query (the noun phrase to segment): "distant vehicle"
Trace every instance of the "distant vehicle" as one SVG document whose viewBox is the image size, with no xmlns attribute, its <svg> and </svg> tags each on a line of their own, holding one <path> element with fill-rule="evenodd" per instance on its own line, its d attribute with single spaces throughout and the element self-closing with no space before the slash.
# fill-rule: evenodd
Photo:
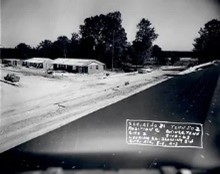
<svg viewBox="0 0 220 174">
<path fill-rule="evenodd" d="M 47 74 L 53 74 L 53 70 L 49 69 L 47 70 Z"/>
<path fill-rule="evenodd" d="M 5 64 L 2 66 L 7 67 L 12 66 L 9 64 Z"/>
<path fill-rule="evenodd" d="M 139 70 L 138 68 L 138 73 L 142 73 L 143 74 L 152 72 L 152 68 L 140 68 Z"/>
<path fill-rule="evenodd" d="M 3 78 L 7 81 L 14 82 L 19 82 L 20 78 L 21 77 L 14 75 L 16 74 L 8 74 Z"/>
<path fill-rule="evenodd" d="M 143 68 L 143 65 L 134 65 L 130 63 L 122 63 L 123 66 L 122 67 L 123 71 L 126 72 L 134 72 L 138 70 L 139 68 Z"/>
<path fill-rule="evenodd" d="M 162 66 L 162 70 L 165 71 L 182 71 L 188 68 L 185 66 Z"/>
</svg>

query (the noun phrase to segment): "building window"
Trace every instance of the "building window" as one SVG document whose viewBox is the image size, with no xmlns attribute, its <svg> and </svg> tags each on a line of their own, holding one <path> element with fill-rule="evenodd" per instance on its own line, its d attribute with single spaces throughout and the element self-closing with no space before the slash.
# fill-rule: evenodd
<svg viewBox="0 0 220 174">
<path fill-rule="evenodd" d="M 43 63 L 40 63 L 39 66 L 39 68 L 43 68 Z"/>
<path fill-rule="evenodd" d="M 98 70 L 98 65 L 96 65 L 96 70 Z"/>
</svg>

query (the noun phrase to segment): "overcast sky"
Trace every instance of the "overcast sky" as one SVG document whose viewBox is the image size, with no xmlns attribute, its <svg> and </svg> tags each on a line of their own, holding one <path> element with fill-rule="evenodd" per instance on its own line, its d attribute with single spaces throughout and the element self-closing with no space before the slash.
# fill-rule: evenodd
<svg viewBox="0 0 220 174">
<path fill-rule="evenodd" d="M 122 15 L 123 22 L 122 24 L 127 33 L 128 41 L 133 41 L 137 30 L 136 25 L 143 18 L 149 19 L 159 36 L 157 40 L 154 43 L 159 45 L 164 50 L 190 50 L 194 47 L 192 45 L 194 38 L 198 36 L 199 29 L 204 26 L 205 23 L 214 18 L 220 19 L 220 11 L 219 0 L 1 0 L 1 31 L 2 29 L 1 44 L 5 47 L 13 47 L 22 42 L 24 42 L 34 47 L 38 45 L 43 40 L 47 39 L 54 41 L 59 35 L 65 35 L 70 38 L 71 37 L 71 33 L 79 31 L 79 25 L 83 23 L 84 19 L 88 17 L 100 14 L 105 14 L 109 12 L 120 11 Z"/>
</svg>

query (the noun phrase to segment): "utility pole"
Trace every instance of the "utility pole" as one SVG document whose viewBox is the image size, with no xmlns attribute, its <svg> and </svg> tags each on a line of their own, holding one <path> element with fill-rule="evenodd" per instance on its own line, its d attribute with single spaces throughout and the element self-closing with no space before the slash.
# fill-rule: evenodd
<svg viewBox="0 0 220 174">
<path fill-rule="evenodd" d="M 111 60 L 112 65 L 111 68 L 113 72 L 114 66 L 114 39 L 115 31 L 113 29 L 113 37 L 112 50 L 112 62 Z"/>
</svg>

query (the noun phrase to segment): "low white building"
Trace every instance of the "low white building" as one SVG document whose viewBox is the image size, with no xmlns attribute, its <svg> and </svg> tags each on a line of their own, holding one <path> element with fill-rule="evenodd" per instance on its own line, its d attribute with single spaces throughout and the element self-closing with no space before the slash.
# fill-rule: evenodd
<svg viewBox="0 0 220 174">
<path fill-rule="evenodd" d="M 11 58 L 3 58 L 5 59 L 1 59 L 1 63 L 8 66 L 17 66 L 22 65 L 22 63 L 23 61 L 19 59 Z"/>
<path fill-rule="evenodd" d="M 189 67 L 194 66 L 198 64 L 198 59 L 196 58 L 180 58 L 179 61 L 175 62 L 174 65 L 177 66 L 184 66 Z"/>
<path fill-rule="evenodd" d="M 35 57 L 30 59 L 24 60 L 22 65 L 28 67 L 32 67 L 42 69 L 49 69 L 51 68 L 53 64 L 52 65 L 53 60 L 48 58 L 43 58 Z"/>
<path fill-rule="evenodd" d="M 104 72 L 103 71 L 105 67 L 105 64 L 99 61 L 92 59 L 84 59 L 66 58 L 58 58 L 53 61 L 53 69 L 56 70 L 63 70 L 68 72 L 79 73 L 86 73 L 91 74 L 100 72 Z"/>
</svg>

